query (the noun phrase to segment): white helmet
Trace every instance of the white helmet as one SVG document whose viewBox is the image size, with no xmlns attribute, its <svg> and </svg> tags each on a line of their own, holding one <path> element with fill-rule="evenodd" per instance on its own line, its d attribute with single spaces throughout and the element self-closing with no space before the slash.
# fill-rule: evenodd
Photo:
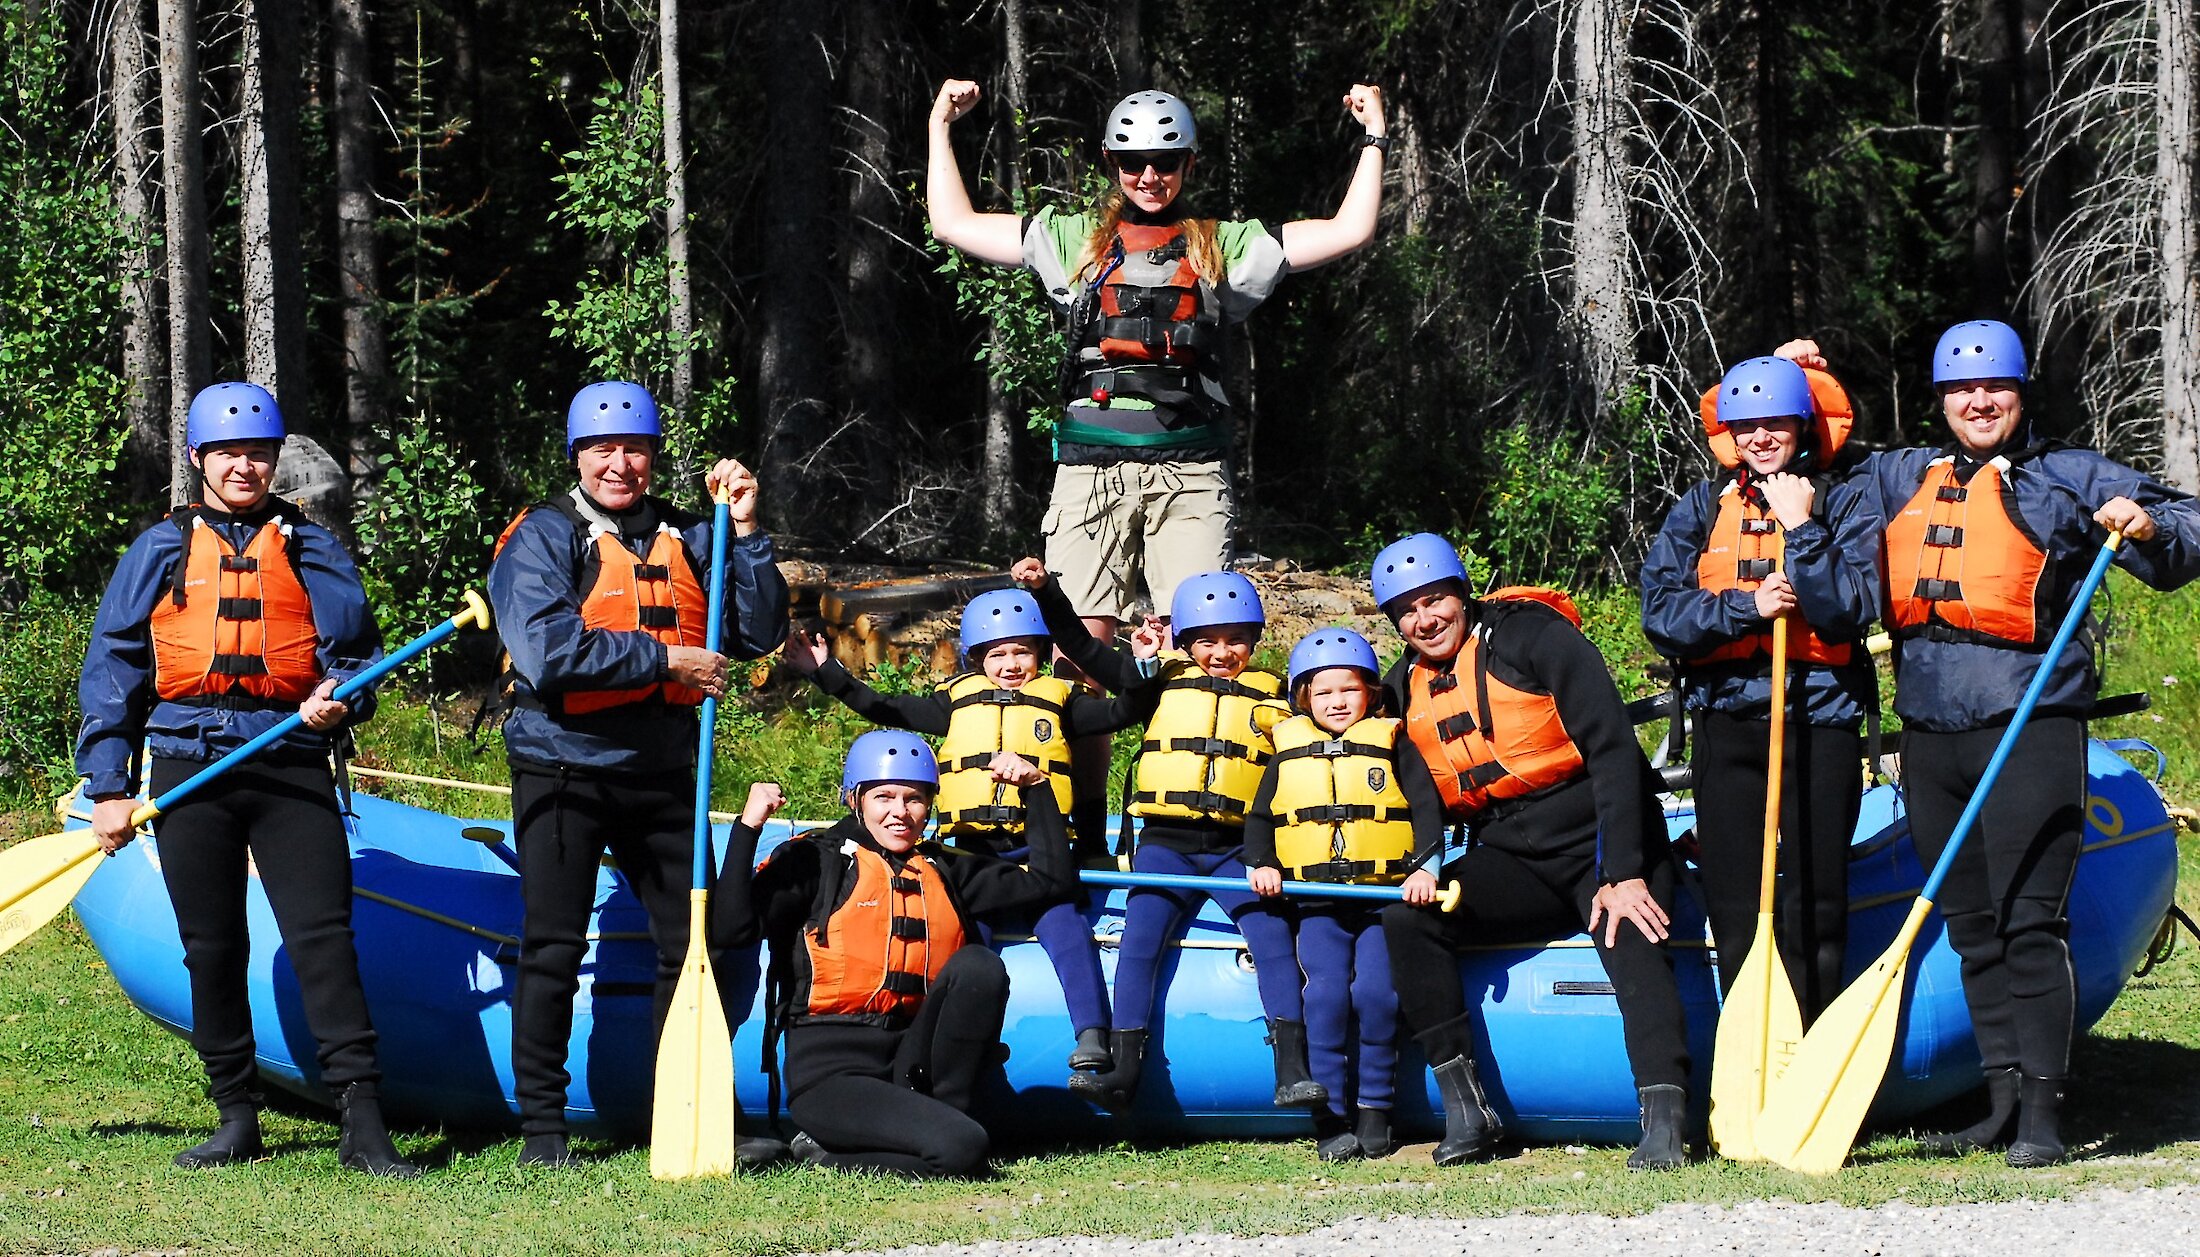
<svg viewBox="0 0 2200 1257">
<path fill-rule="evenodd" d="M 1123 100 L 1110 112 L 1104 133 L 1103 148 L 1109 152 L 1197 151 L 1197 129 L 1190 107 L 1179 97 L 1164 92 L 1149 90 L 1134 93 Z"/>
</svg>

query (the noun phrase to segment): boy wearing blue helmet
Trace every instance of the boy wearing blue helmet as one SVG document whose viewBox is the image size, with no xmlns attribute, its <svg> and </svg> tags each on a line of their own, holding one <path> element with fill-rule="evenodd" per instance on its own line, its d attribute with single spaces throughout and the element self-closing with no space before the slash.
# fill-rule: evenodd
<svg viewBox="0 0 2200 1257">
<path fill-rule="evenodd" d="M 1252 888 L 1264 897 L 1280 896 L 1284 880 L 1395 884 L 1440 854 L 1444 838 L 1443 805 L 1425 762 L 1397 719 L 1385 716 L 1377 657 L 1365 638 L 1347 628 L 1318 629 L 1293 647 L 1288 672 L 1295 714 L 1273 729 L 1275 749 L 1246 819 L 1244 860 Z M 1330 1099 L 1316 1114 L 1317 1154 L 1325 1161 L 1383 1157 L 1393 1149 L 1390 1116 L 1395 1090 L 1397 1005 L 1379 913 L 1363 901 L 1307 899 L 1298 906 L 1297 955 L 1302 972 L 1310 1070 Z"/>
<path fill-rule="evenodd" d="M 1883 526 L 1884 621 L 1895 641 L 1896 711 L 1904 723 L 1903 787 L 1918 853 L 1929 867 L 1944 849 L 2106 530 L 2125 534 L 2115 562 L 2151 588 L 2174 589 L 2200 576 L 2200 511 L 2191 497 L 2095 452 L 2040 438 L 2026 412 L 2027 363 L 2023 341 L 2008 324 L 1977 319 L 1948 328 L 1934 350 L 1933 375 L 1951 441 L 1942 448 L 1895 449 L 1872 456 L 1854 474 L 1863 503 Z M 2075 993 L 2064 908 L 2082 840 L 2086 797 L 2087 714 L 2099 691 L 2092 634 L 2081 633 L 2057 662 L 1937 900 L 1962 965 L 1965 991 L 1986 1074 L 1990 1113 L 1976 1125 L 1926 1140 L 1933 1151 L 2003 1149 L 2012 1167 L 2046 1166 L 2066 1156 L 2058 1124 L 2069 1071 Z M 1824 364 L 1816 344 L 1804 339 L 1779 350 L 1805 366 Z"/>
<path fill-rule="evenodd" d="M 565 1059 L 600 859 L 609 850 L 648 913 L 658 953 L 655 1016 L 663 1024 L 686 950 L 699 707 L 705 696 L 726 693 L 728 657 L 704 648 L 712 522 L 649 493 L 663 433 L 655 401 L 641 385 L 609 380 L 580 389 L 568 409 L 565 444 L 578 481 L 573 490 L 522 512 L 500 536 L 487 588 L 509 659 L 509 713 L 502 725 L 513 784 L 514 827 L 521 868 L 523 923 L 513 1000 L 513 1061 L 526 1165 L 568 1166 Z M 742 464 L 727 458 L 712 466 L 705 483 L 730 495 L 725 631 L 728 655 L 753 659 L 776 648 L 786 628 L 788 594 L 758 520 L 759 486 Z"/>
<path fill-rule="evenodd" d="M 984 1171 L 990 1137 L 968 1113 L 980 1075 L 998 1060 L 1009 979 L 1000 957 L 979 942 L 982 918 L 1021 912 L 1074 895 L 1078 884 L 1063 817 L 1045 772 L 1013 753 L 997 752 L 985 769 L 1024 809 L 1029 868 L 982 853 L 951 854 L 923 835 L 940 778 L 933 748 L 912 732 L 879 729 L 856 738 L 844 766 L 843 797 L 851 812 L 840 823 L 790 839 L 754 868 L 758 830 L 782 800 L 776 786 L 759 785 L 731 834 L 724 871 L 713 898 L 713 929 L 730 947 L 770 941 L 771 988 L 781 996 L 769 1014 L 784 1036 L 789 1115 L 802 1132 L 793 1142 L 794 1151 L 818 1165 L 915 1177 L 970 1176 Z"/>
<path fill-rule="evenodd" d="M 1127 696 L 1147 730 L 1125 786 L 1124 842 L 1130 842 L 1131 816 L 1141 821 L 1132 855 L 1133 871 L 1235 877 L 1246 875 L 1241 858 L 1245 817 L 1273 745 L 1268 731 L 1289 714 L 1279 677 L 1248 666 L 1266 617 L 1252 582 L 1236 572 L 1204 572 L 1189 577 L 1176 588 L 1168 628 L 1177 649 L 1147 661 L 1120 654 L 1082 632 L 1068 597 L 1036 560 L 1026 560 L 1013 573 L 1036 595 L 1049 628 L 1070 662 L 1105 686 Z M 1130 1106 L 1142 1076 L 1163 950 L 1199 903 L 1199 893 L 1140 887 L 1128 891 L 1114 987 L 1113 1068 L 1071 1078 L 1071 1091 L 1112 1111 Z M 1308 1073 L 1300 980 L 1287 913 L 1249 892 L 1215 892 L 1210 896 L 1232 916 L 1252 956 L 1274 1051 L 1278 1107 L 1318 1107 L 1329 1095 Z"/>
<path fill-rule="evenodd" d="M 1072 801 L 1072 739 L 1134 726 L 1144 718 L 1129 699 L 1103 699 L 1041 672 L 1052 653 L 1051 640 L 1034 595 L 1021 588 L 979 594 L 965 607 L 958 645 L 969 668 L 921 695 L 882 695 L 833 659 L 822 636 L 794 632 L 787 645 L 788 664 L 866 720 L 943 739 L 938 754 L 943 777 L 934 810 L 940 836 L 958 847 L 1016 860 L 1025 858 L 1025 816 L 1010 790 L 991 775 L 987 766 L 999 752 L 1012 752 L 1046 770 L 1059 812 L 1074 817 L 1073 841 L 1083 860 L 1107 857 L 1105 797 Z M 1091 927 L 1073 899 L 1046 907 L 1032 926 L 1062 982 L 1076 1043 L 1067 1063 L 1073 1071 L 1097 1071 L 1110 1066 L 1108 993 Z"/>
<path fill-rule="evenodd" d="M 371 695 L 347 705 L 330 697 L 335 686 L 382 656 L 379 633 L 355 566 L 337 538 L 270 490 L 286 427 L 275 399 L 258 385 L 227 381 L 200 391 L 188 409 L 186 438 L 201 478 L 200 499 L 143 532 L 126 551 L 102 599 L 83 667 L 80 695 L 84 716 L 75 756 L 99 844 L 111 854 L 130 842 L 140 771 L 153 798 L 297 712 L 305 724 L 249 763 L 232 770 L 153 822 L 190 976 L 193 1040 L 221 1121 L 215 1135 L 173 1158 L 183 1168 L 208 1168 L 265 1157 L 246 974 L 251 951 L 244 891 L 255 868 L 273 909 L 318 1050 L 321 1078 L 343 1108 L 339 1163 L 377 1175 L 410 1178 L 419 1172 L 394 1149 L 380 1116 L 375 1038 L 359 977 L 351 923 L 351 866 L 330 763 L 333 745 L 373 710 Z"/>
</svg>

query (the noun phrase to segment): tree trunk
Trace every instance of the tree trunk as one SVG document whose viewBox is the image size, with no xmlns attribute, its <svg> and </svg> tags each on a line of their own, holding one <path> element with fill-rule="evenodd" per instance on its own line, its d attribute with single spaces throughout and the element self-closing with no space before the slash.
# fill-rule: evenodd
<svg viewBox="0 0 2200 1257">
<path fill-rule="evenodd" d="M 1784 192 L 1786 185 L 1784 119 L 1790 88 L 1781 80 L 1782 26 L 1774 0 L 1751 0 L 1744 19 L 1752 60 L 1748 158 L 1756 199 L 1756 219 L 1750 242 L 1750 353 L 1761 353 L 1788 339 L 1796 323 L 1790 253 L 1785 241 Z"/>
<path fill-rule="evenodd" d="M 996 367 L 988 366 L 986 412 L 981 463 L 981 510 L 988 536 L 997 542 L 1009 539 L 1015 522 L 1015 434 L 1018 427 L 1014 390 L 1002 383 Z M 1020 206 L 1023 183 L 1023 123 L 1029 112 L 1028 33 L 1024 0 L 1002 0 L 1004 55 L 1001 93 L 997 97 L 998 169 L 1013 206 Z M 989 364 L 1000 363 L 1005 338 L 996 322 L 988 326 Z"/>
<path fill-rule="evenodd" d="M 170 388 L 169 395 L 170 491 L 172 504 L 181 505 L 197 498 L 197 477 L 188 456 L 186 421 L 191 400 L 209 381 L 208 249 L 200 129 L 200 86 L 196 0 L 158 0 L 166 220 Z"/>
<path fill-rule="evenodd" d="M 242 202 L 241 231 L 246 376 L 290 406 L 292 425 L 309 414 L 304 362 L 304 296 L 298 209 L 300 178 L 297 135 L 300 13 L 293 0 L 252 0 L 245 6 L 242 103 L 238 148 Z"/>
<path fill-rule="evenodd" d="M 391 388 L 386 325 L 379 288 L 379 251 L 372 179 L 375 162 L 375 120 L 365 0 L 332 0 L 330 8 L 332 97 L 336 171 L 336 243 L 345 371 L 345 462 L 354 502 L 370 498 L 380 465 L 380 441 L 387 422 Z M 412 398 L 410 404 L 421 407 L 424 399 Z"/>
<path fill-rule="evenodd" d="M 2192 0 L 2157 0 L 2159 112 L 2157 147 L 2162 198 L 2164 313 L 2161 350 L 2164 373 L 2164 474 L 2170 483 L 2189 492 L 2200 492 L 2200 4 Z"/>
<path fill-rule="evenodd" d="M 2073 212 L 2073 155 L 2050 144 L 2040 165 L 2024 164 L 2017 179 L 2023 190 L 2018 217 L 2022 247 L 2018 272 L 2026 278 L 2022 286 L 2023 312 L 2032 335 L 2027 406 L 2049 417 L 2049 434 L 2077 436 L 2089 425 L 2080 394 L 2086 331 L 2083 327 L 2058 326 L 2052 310 L 2054 285 L 2039 281 L 2044 250 Z M 2042 115 L 2054 95 L 2056 66 L 2046 34 L 2058 0 L 2023 0 L 2022 53 L 2025 71 L 2021 96 L 2029 152 L 2041 155 Z"/>
<path fill-rule="evenodd" d="M 164 259 L 158 243 L 157 197 L 153 184 L 155 158 L 147 143 L 148 69 L 144 0 L 116 0 L 109 29 L 112 116 L 115 135 L 115 187 L 126 240 L 119 261 L 124 322 L 123 357 L 129 428 L 126 446 L 127 476 L 134 497 L 149 498 L 168 477 L 163 455 L 169 426 L 163 413 L 167 367 L 162 337 L 158 271 Z"/>
<path fill-rule="evenodd" d="M 1631 73 L 1629 56 L 1630 0 L 1579 0 L 1573 37 L 1574 110 L 1573 255 L 1574 316 L 1577 321 L 1587 383 L 1593 391 L 1593 412 L 1599 423 L 1609 415 L 1634 375 L 1632 286 L 1630 280 L 1626 149 Z"/>
<path fill-rule="evenodd" d="M 1151 76 L 1146 61 L 1142 32 L 1142 0 L 1111 0 L 1108 16 L 1108 48 L 1116 74 L 1115 94 L 1118 99 L 1133 92 L 1145 89 L 1151 85 Z"/>
<path fill-rule="evenodd" d="M 831 133 L 826 68 L 818 37 L 819 6 L 812 0 L 771 0 L 764 15 L 766 53 L 759 70 L 765 100 L 763 272 L 759 309 L 758 389 L 765 430 L 761 459 L 766 502 L 777 517 L 778 531 L 801 533 L 831 512 L 814 491 L 812 459 L 829 432 L 825 388 L 825 330 L 829 320 L 830 280 L 827 266 L 830 146 L 820 140 Z M 745 45 L 732 51 L 738 58 L 751 52 Z"/>
<path fill-rule="evenodd" d="M 846 139 L 847 169 L 839 252 L 845 345 L 843 373 L 849 413 L 835 461 L 853 471 L 860 487 L 858 500 L 893 490 L 895 470 L 882 454 L 895 437 L 897 402 L 893 369 L 895 286 L 888 253 L 897 214 L 888 126 L 895 117 L 889 86 L 896 77 L 893 53 L 903 38 L 883 0 L 842 0 L 846 79 L 843 116 L 850 132 Z"/>
<path fill-rule="evenodd" d="M 691 419 L 694 371 L 692 344 L 694 320 L 689 265 L 689 233 L 687 216 L 686 162 L 678 0 L 660 0 L 659 22 L 664 155 L 668 200 L 666 215 L 669 304 L 668 331 L 673 343 L 673 362 L 669 396 L 672 412 L 683 420 Z"/>
<path fill-rule="evenodd" d="M 2024 70 L 2021 46 L 2022 0 L 1981 0 L 1980 20 L 1975 28 L 1979 105 L 1972 226 L 1973 317 L 2007 319 L 2011 312 L 2012 271 L 2009 232 L 2016 177 L 2016 159 L 2023 146 L 2022 115 L 2019 103 Z"/>
</svg>

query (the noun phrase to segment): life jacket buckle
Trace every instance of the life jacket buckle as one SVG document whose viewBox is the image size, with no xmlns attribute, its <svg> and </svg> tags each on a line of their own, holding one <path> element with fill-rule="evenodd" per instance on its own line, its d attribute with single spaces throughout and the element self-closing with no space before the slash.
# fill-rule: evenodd
<svg viewBox="0 0 2200 1257">
<path fill-rule="evenodd" d="M 1929 524 L 1925 529 L 1924 544 L 1928 546 L 1947 548 L 1958 548 L 1963 545 L 1964 529 L 1960 526 L 1940 524 Z"/>
</svg>

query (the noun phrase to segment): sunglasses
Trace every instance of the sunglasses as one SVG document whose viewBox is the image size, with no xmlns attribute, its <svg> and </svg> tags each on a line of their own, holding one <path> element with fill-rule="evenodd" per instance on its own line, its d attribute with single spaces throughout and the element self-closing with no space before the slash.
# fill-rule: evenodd
<svg viewBox="0 0 2200 1257">
<path fill-rule="evenodd" d="M 1150 167 L 1156 174 L 1164 176 L 1176 175 L 1182 170 L 1188 155 L 1183 149 L 1152 152 L 1118 152 L 1113 155 L 1118 168 L 1127 173 L 1138 174 Z"/>
</svg>

